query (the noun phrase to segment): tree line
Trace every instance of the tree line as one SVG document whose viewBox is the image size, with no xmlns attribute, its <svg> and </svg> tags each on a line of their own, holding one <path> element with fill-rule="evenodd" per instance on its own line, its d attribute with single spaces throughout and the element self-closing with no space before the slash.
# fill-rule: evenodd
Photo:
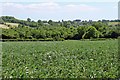
<svg viewBox="0 0 120 80">
<path fill-rule="evenodd" d="M 46 21 L 38 20 L 39 21 L 34 21 L 29 18 L 26 19 L 28 20 L 20 20 L 10 16 L 2 16 L 0 20 L 0 24 L 5 24 L 6 22 L 13 23 L 17 23 L 19 24 L 18 27 L 7 29 L 2 29 L 2 38 L 5 39 L 28 39 L 32 40 L 36 39 L 47 40 L 70 40 L 68 39 L 75 40 L 85 39 L 98 38 L 116 38 L 120 36 L 120 31 L 119 24 L 115 25 L 109 25 L 109 22 L 119 22 L 119 20 L 107 20 L 91 21 L 93 20 L 86 21 L 82 21 L 78 19 L 77 20 L 69 21 L 71 20 L 66 21 L 62 20 L 63 21 L 54 21 L 50 20 Z"/>
</svg>

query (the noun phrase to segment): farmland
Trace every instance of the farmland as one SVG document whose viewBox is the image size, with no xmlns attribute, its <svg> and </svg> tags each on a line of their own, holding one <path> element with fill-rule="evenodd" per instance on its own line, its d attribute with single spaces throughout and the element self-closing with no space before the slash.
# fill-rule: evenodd
<svg viewBox="0 0 120 80">
<path fill-rule="evenodd" d="M 116 39 L 114 40 L 92 41 L 87 41 L 71 40 L 59 41 L 55 41 L 49 42 L 51 41 L 37 42 L 2 42 L 2 77 L 5 78 L 69 78 L 78 78 L 76 77 L 83 78 L 117 78 L 118 76 L 118 40 Z"/>
<path fill-rule="evenodd" d="M 112 25 L 118 25 L 120 23 L 118 22 L 110 22 L 107 24 Z"/>
<path fill-rule="evenodd" d="M 9 29 L 9 27 L 5 25 L 1 24 L 0 23 L 0 28 Z"/>
<path fill-rule="evenodd" d="M 6 23 L 6 25 L 9 25 L 14 28 L 17 27 L 18 27 L 19 24 L 15 23 Z"/>
<path fill-rule="evenodd" d="M 4 24 L 0 24 L 0 28 L 6 29 L 18 27 L 19 24 L 15 23 L 6 23 Z"/>
</svg>

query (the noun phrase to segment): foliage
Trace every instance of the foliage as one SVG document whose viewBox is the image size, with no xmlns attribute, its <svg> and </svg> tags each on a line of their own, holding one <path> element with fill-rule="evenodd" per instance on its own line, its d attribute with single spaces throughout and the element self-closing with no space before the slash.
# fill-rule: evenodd
<svg viewBox="0 0 120 80">
<path fill-rule="evenodd" d="M 44 39 L 51 38 L 54 40 L 62 40 L 60 39 L 69 40 L 69 39 L 76 40 L 84 39 L 97 38 L 118 38 L 116 37 L 120 36 L 120 32 L 119 25 L 118 26 L 114 25 L 109 25 L 110 21 L 105 20 L 99 21 L 90 21 L 92 20 L 86 21 L 77 20 L 71 21 L 63 21 L 63 19 L 61 23 L 60 21 L 56 22 L 51 20 L 47 21 L 43 21 L 39 20 L 37 22 L 33 21 L 32 22 L 30 18 L 27 18 L 27 21 L 23 20 L 20 20 L 10 16 L 3 16 L 1 17 L 5 25 L 5 21 L 6 22 L 10 24 L 6 26 L 10 27 L 11 26 L 10 23 L 14 23 L 19 24 L 18 27 L 15 28 L 11 27 L 13 28 L 6 30 L 8 29 L 3 29 L 3 31 L 2 35 L 4 36 L 3 39 L 18 39 L 16 38 L 23 39 L 42 39 L 40 38 Z"/>
<path fill-rule="evenodd" d="M 91 26 L 89 26 L 87 30 L 83 35 L 82 37 L 85 38 L 98 38 L 99 37 L 99 33 L 95 27 Z"/>
</svg>

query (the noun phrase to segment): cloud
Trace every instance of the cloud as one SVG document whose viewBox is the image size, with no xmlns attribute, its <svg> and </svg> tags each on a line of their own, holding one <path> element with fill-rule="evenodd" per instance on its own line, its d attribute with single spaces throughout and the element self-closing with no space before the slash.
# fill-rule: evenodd
<svg viewBox="0 0 120 80">
<path fill-rule="evenodd" d="M 12 7 L 18 9 L 23 9 L 23 8 L 27 10 L 28 9 L 32 9 L 30 10 L 34 9 L 37 10 L 41 10 L 45 9 L 43 10 L 47 9 L 51 9 L 49 10 L 54 9 L 60 8 L 58 7 L 60 6 L 56 3 L 50 2 L 48 3 L 43 3 L 29 4 L 25 4 L 27 5 L 22 4 L 12 3 L 7 3 L 3 4 L 4 9 L 5 8 L 9 8 Z"/>
<path fill-rule="evenodd" d="M 88 11 L 94 10 L 98 10 L 98 8 L 91 6 L 89 6 L 84 4 L 78 5 L 73 4 L 61 5 L 57 4 L 59 3 L 50 2 L 48 3 L 42 3 L 30 4 L 22 5 L 24 4 L 11 3 L 7 3 L 3 4 L 4 9 L 5 8 L 9 8 L 13 7 L 14 10 L 15 8 L 19 10 L 20 9 L 24 9 L 28 10 L 26 9 L 33 10 L 31 9 L 36 10 L 45 10 L 49 11 L 54 10 L 61 10 L 59 9 L 67 11 L 65 10 L 68 10 L 74 11 L 75 10 Z"/>
<path fill-rule="evenodd" d="M 21 4 L 13 3 L 4 3 L 3 6 L 3 8 L 9 8 L 7 7 L 11 8 L 10 7 L 18 8 L 22 8 L 25 7 Z"/>
<path fill-rule="evenodd" d="M 83 12 L 96 11 L 98 11 L 101 9 L 95 7 L 84 4 L 77 5 L 72 4 L 66 5 L 65 8 L 67 11 L 75 12 L 73 11 L 78 12 L 80 12 L 78 11 Z"/>
<path fill-rule="evenodd" d="M 51 2 L 49 3 L 43 3 L 33 4 L 25 5 L 24 8 L 32 9 L 39 10 L 54 10 L 59 8 L 60 7 L 59 4 Z"/>
<path fill-rule="evenodd" d="M 63 17 L 70 18 L 77 18 L 79 16 L 87 16 L 87 14 L 93 13 L 100 11 L 100 8 L 97 8 L 97 7 L 84 4 L 73 4 L 75 3 L 69 4 L 71 3 L 64 4 L 52 2 L 45 2 L 43 3 L 23 3 L 25 4 L 19 3 L 4 3 L 3 6 L 3 11 L 4 15 L 22 16 L 26 16 L 28 17 L 32 16 L 36 16 L 47 19 L 48 18 L 52 19 L 54 18 L 58 18 L 58 19 Z"/>
</svg>

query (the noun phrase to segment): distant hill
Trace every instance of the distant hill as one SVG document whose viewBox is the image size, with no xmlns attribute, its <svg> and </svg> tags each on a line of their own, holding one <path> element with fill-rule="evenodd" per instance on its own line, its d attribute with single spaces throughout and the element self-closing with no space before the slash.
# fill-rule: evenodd
<svg viewBox="0 0 120 80">
<path fill-rule="evenodd" d="M 17 25 L 20 24 L 24 26 L 34 27 L 35 29 L 35 27 L 46 26 L 46 25 L 49 26 L 49 25 L 56 26 L 62 26 L 67 27 L 74 26 L 75 27 L 82 26 L 86 25 L 84 26 L 88 25 L 92 25 L 96 22 L 103 23 L 114 26 L 118 25 L 118 22 L 120 22 L 120 20 L 100 20 L 96 21 L 88 20 L 90 21 L 83 20 L 83 21 L 79 19 L 78 19 L 71 21 L 72 20 L 64 21 L 64 20 L 56 22 L 56 21 L 49 20 L 47 21 L 43 21 L 39 19 L 38 21 L 35 21 L 29 18 L 28 18 L 25 20 L 21 20 L 11 16 L 1 16 L 0 19 L 0 23 L 5 23 L 3 22 L 8 23 L 18 23 L 16 24 L 15 25 L 19 26 Z M 12 25 L 14 25 L 15 24 L 11 24 Z"/>
</svg>

